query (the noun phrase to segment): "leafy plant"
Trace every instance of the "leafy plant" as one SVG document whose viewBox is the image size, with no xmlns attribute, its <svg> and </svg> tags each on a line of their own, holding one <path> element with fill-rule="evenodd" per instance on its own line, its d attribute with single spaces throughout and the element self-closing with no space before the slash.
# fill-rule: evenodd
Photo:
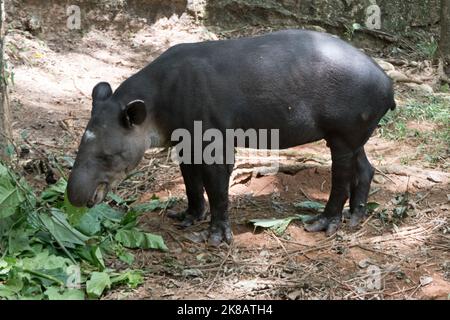
<svg viewBox="0 0 450 320">
<path fill-rule="evenodd" d="M 47 299 L 52 300 L 98 298 L 107 290 L 116 285 L 128 284 L 132 288 L 143 282 L 141 271 L 131 270 L 117 272 L 106 267 L 105 256 L 115 257 L 131 265 L 135 257 L 128 248 L 153 249 L 167 251 L 167 247 L 160 236 L 141 231 L 137 226 L 137 218 L 144 212 L 165 208 L 173 204 L 173 200 L 163 202 L 156 198 L 147 203 L 132 206 L 125 213 L 104 203 L 91 208 L 75 208 L 69 203 L 66 192 L 67 182 L 63 177 L 55 184 L 46 189 L 38 196 L 24 180 L 19 178 L 4 164 L 0 164 L 0 299 Z M 129 203 L 116 196 L 111 196 L 117 204 Z"/>
<path fill-rule="evenodd" d="M 249 222 L 253 224 L 255 228 L 258 227 L 271 230 L 272 231 L 278 236 L 282 236 L 291 222 L 297 220 L 305 222 L 309 219 L 309 216 L 297 215 L 289 217 L 280 219 L 253 219 Z"/>
</svg>

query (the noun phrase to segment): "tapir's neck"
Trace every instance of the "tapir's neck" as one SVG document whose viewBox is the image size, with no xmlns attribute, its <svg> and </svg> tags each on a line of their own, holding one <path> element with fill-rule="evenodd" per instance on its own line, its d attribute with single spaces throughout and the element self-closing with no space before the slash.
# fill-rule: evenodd
<svg viewBox="0 0 450 320">
<path fill-rule="evenodd" d="M 168 140 L 162 132 L 155 124 L 153 121 L 148 121 L 146 124 L 145 132 L 146 138 L 146 149 L 157 148 L 164 148 L 168 146 L 169 145 L 169 141 Z"/>
<path fill-rule="evenodd" d="M 161 127 L 158 126 L 158 122 L 156 113 L 154 99 L 157 88 L 152 86 L 152 80 L 147 65 L 147 67 L 124 81 L 114 93 L 115 96 L 125 105 L 131 101 L 136 100 L 142 100 L 146 104 L 147 110 L 147 119 L 142 126 L 142 134 L 145 135 L 146 149 L 157 148 L 163 148 L 169 145 L 169 141 Z"/>
</svg>

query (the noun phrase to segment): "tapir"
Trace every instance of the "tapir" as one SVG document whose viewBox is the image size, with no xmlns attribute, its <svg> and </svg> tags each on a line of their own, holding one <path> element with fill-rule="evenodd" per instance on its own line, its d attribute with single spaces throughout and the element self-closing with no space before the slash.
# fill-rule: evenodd
<svg viewBox="0 0 450 320">
<path fill-rule="evenodd" d="M 361 51 L 335 36 L 324 33 L 302 30 L 285 30 L 258 36 L 226 40 L 179 44 L 170 48 L 145 67 L 124 81 L 114 92 L 107 82 L 98 83 L 93 89 L 91 117 L 84 132 L 68 183 L 68 198 L 73 205 L 91 207 L 103 201 L 111 187 L 137 166 L 148 148 L 174 146 L 180 142 L 172 139 L 173 132 L 180 128 L 193 132 L 194 122 L 201 121 L 203 130 L 214 128 L 220 131 L 237 128 L 246 129 L 278 129 L 278 149 L 284 149 L 324 139 L 331 152 L 331 192 L 323 213 L 319 214 L 304 227 L 310 232 L 325 231 L 328 236 L 334 234 L 341 227 L 344 204 L 349 200 L 351 214 L 349 224 L 351 228 L 357 227 L 367 214 L 367 202 L 374 171 L 363 148 L 384 115 L 395 108 L 393 83 L 377 63 Z M 211 219 L 207 239 L 213 247 L 233 240 L 228 213 L 228 190 L 233 163 L 196 163 L 179 163 L 185 185 L 188 205 L 186 210 L 172 215 L 181 221 L 180 225 L 186 227 L 205 218 L 207 211 L 204 194 L 208 196 Z"/>
</svg>

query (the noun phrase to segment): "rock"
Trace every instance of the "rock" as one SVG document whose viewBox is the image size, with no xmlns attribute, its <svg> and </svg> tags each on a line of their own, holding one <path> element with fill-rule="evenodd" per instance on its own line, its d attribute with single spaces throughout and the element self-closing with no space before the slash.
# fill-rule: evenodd
<svg viewBox="0 0 450 320">
<path fill-rule="evenodd" d="M 369 259 L 364 259 L 358 262 L 358 266 L 363 269 L 368 267 L 368 266 L 372 264 L 371 260 Z"/>
<path fill-rule="evenodd" d="M 312 30 L 318 32 L 326 33 L 328 31 L 324 28 L 316 25 L 308 25 L 310 26 L 306 26 L 306 29 Z"/>
<path fill-rule="evenodd" d="M 192 14 L 195 18 L 204 18 L 206 13 L 206 0 L 187 0 L 187 3 L 186 8 L 188 12 Z"/>
<path fill-rule="evenodd" d="M 428 180 L 434 183 L 442 183 L 443 181 L 442 179 L 438 174 L 434 173 L 429 173 L 427 176 L 427 180 Z"/>
<path fill-rule="evenodd" d="M 421 277 L 420 278 L 420 283 L 422 287 L 423 285 L 423 287 L 428 285 L 432 283 L 433 282 L 433 278 L 429 276 L 423 276 Z"/>
<path fill-rule="evenodd" d="M 432 282 L 427 285 L 422 287 L 422 291 L 425 298 L 426 299 L 441 299 L 443 300 L 448 299 L 450 291 L 450 282 L 447 281 L 439 277 L 435 277 L 434 280 L 432 277 Z M 422 280 L 421 283 L 422 285 Z"/>
<path fill-rule="evenodd" d="M 373 179 L 374 182 L 378 184 L 383 184 L 387 181 L 386 180 L 383 176 L 379 175 L 375 175 Z"/>
<path fill-rule="evenodd" d="M 392 64 L 381 59 L 375 59 L 375 61 L 379 64 L 381 68 L 387 72 L 390 71 L 395 71 L 395 67 Z"/>
<path fill-rule="evenodd" d="M 392 78 L 395 82 L 410 82 L 410 80 L 406 75 L 399 71 L 395 70 L 389 70 L 391 71 L 387 71 L 388 76 Z"/>
<path fill-rule="evenodd" d="M 301 297 L 302 292 L 299 290 L 295 290 L 297 291 L 294 291 L 288 294 L 287 297 L 291 300 L 296 300 L 300 297 Z"/>
<path fill-rule="evenodd" d="M 407 83 L 407 86 L 415 91 L 416 91 L 416 93 L 424 95 L 429 95 L 434 93 L 434 91 L 432 87 L 426 84 L 419 84 L 421 85 L 414 83 Z"/>
<path fill-rule="evenodd" d="M 40 19 L 35 16 L 30 16 L 25 22 L 26 30 L 30 32 L 31 34 L 36 35 L 40 30 L 41 32 L 42 25 Z"/>
<path fill-rule="evenodd" d="M 418 86 L 418 89 L 422 91 L 424 93 L 429 94 L 433 94 L 434 92 L 433 88 L 429 85 L 425 84 L 422 84 Z"/>
<path fill-rule="evenodd" d="M 203 276 L 203 272 L 201 270 L 197 269 L 185 269 L 182 271 L 182 275 L 185 277 L 201 277 Z"/>
</svg>

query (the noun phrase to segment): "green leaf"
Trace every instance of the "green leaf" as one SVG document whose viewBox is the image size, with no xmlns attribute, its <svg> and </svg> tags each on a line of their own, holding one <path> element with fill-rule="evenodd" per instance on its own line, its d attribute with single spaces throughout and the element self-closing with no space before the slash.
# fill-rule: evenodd
<svg viewBox="0 0 450 320">
<path fill-rule="evenodd" d="M 142 214 L 132 210 L 130 211 L 128 211 L 123 217 L 120 223 L 123 227 L 123 228 L 130 229 L 136 226 L 137 224 L 137 218 Z"/>
<path fill-rule="evenodd" d="M 141 271 L 127 271 L 117 276 L 113 276 L 111 279 L 111 283 L 114 284 L 126 284 L 131 288 L 135 288 L 144 282 L 144 279 Z"/>
<path fill-rule="evenodd" d="M 39 215 L 42 222 L 53 237 L 60 242 L 66 245 L 68 244 L 77 245 L 84 245 L 87 240 L 90 238 L 88 237 L 77 230 L 73 227 L 67 222 L 66 217 L 60 210 L 52 208 L 51 211 L 51 216 L 45 214 Z"/>
<path fill-rule="evenodd" d="M 88 208 L 84 207 L 80 208 L 73 206 L 68 199 L 67 192 L 67 190 L 64 195 L 64 201 L 62 206 L 62 210 L 66 213 L 71 224 L 75 224 L 78 223 L 81 218 L 88 210 Z"/>
<path fill-rule="evenodd" d="M 17 293 L 9 287 L 10 286 L 0 284 L 0 298 L 13 299 L 15 298 Z"/>
<path fill-rule="evenodd" d="M 30 238 L 35 232 L 35 230 L 27 229 L 23 226 L 16 229 L 11 230 L 9 233 L 8 251 L 10 255 L 17 255 L 25 251 L 32 251 L 30 244 Z"/>
<path fill-rule="evenodd" d="M 12 144 L 8 144 L 6 148 L 5 149 L 6 154 L 11 158 L 15 153 L 15 149 L 13 145 Z"/>
<path fill-rule="evenodd" d="M 109 192 L 107 196 L 107 199 L 110 199 L 116 202 L 116 204 L 120 206 L 120 205 L 127 204 L 128 201 L 115 194 L 116 193 Z"/>
<path fill-rule="evenodd" d="M 44 293 L 46 297 L 50 300 L 84 300 L 84 292 L 78 289 L 69 289 L 61 292 L 60 288 L 54 287 L 49 287 Z"/>
<path fill-rule="evenodd" d="M 13 182 L 10 176 L 9 169 L 0 163 L 0 219 L 6 218 L 14 214 L 18 208 L 21 202 L 25 200 L 21 192 Z"/>
<path fill-rule="evenodd" d="M 380 204 L 375 202 L 371 202 L 367 203 L 367 211 L 369 212 L 373 212 L 380 207 Z"/>
<path fill-rule="evenodd" d="M 298 219 L 298 217 L 287 217 L 289 218 L 279 219 L 254 219 L 249 221 L 256 227 L 259 227 L 272 230 L 278 236 L 283 234 L 287 228 L 290 223 L 294 220 Z"/>
<path fill-rule="evenodd" d="M 354 31 L 362 29 L 362 26 L 358 23 L 353 23 L 352 26 L 352 30 Z"/>
<path fill-rule="evenodd" d="M 133 264 L 135 256 L 131 252 L 125 251 L 123 251 L 123 252 L 117 255 L 120 260 L 128 264 L 129 265 Z"/>
<path fill-rule="evenodd" d="M 122 214 L 105 203 L 102 203 L 88 210 L 84 215 L 79 218 L 78 223 L 74 225 L 77 229 L 85 234 L 92 236 L 98 234 L 101 230 L 101 225 L 104 224 L 105 226 L 105 220 L 109 220 L 113 222 L 120 222 L 122 218 Z M 107 226 L 111 226 L 110 224 L 106 223 Z M 117 229 L 119 226 L 117 223 Z"/>
<path fill-rule="evenodd" d="M 92 297 L 97 298 L 101 296 L 105 289 L 109 289 L 111 286 L 111 280 L 109 274 L 105 272 L 93 272 L 90 279 L 86 282 L 86 291 L 89 297 Z"/>
<path fill-rule="evenodd" d="M 133 228 L 134 229 L 126 230 L 122 229 L 117 232 L 115 236 L 115 240 L 117 241 L 125 247 L 135 249 L 135 248 L 148 249 L 157 249 L 167 251 L 168 249 L 165 244 L 161 236 L 143 232 Z"/>
<path fill-rule="evenodd" d="M 65 268 L 73 263 L 67 258 L 50 254 L 48 250 L 44 250 L 33 257 L 26 257 L 21 260 L 21 264 L 24 269 L 35 270 L 55 269 L 60 268 Z"/>
<path fill-rule="evenodd" d="M 3 275 L 8 274 L 11 269 L 13 264 L 15 264 L 15 261 L 11 263 L 7 263 L 9 262 L 4 259 L 1 259 L 0 262 L 0 276 Z"/>
<path fill-rule="evenodd" d="M 97 246 L 82 246 L 77 252 L 78 255 L 83 259 L 87 261 L 101 270 L 101 271 L 105 269 L 105 265 L 101 249 Z"/>
<path fill-rule="evenodd" d="M 294 203 L 294 207 L 301 210 L 308 210 L 322 212 L 325 207 L 325 205 L 321 203 L 313 201 L 302 201 L 304 202 Z"/>
<path fill-rule="evenodd" d="M 55 183 L 42 192 L 41 196 L 41 200 L 45 203 L 49 203 L 52 204 L 59 199 L 63 199 L 67 185 L 67 181 L 65 179 L 61 178 Z"/>
<path fill-rule="evenodd" d="M 9 278 L 4 284 L 0 284 L 0 297 L 5 298 L 11 299 L 18 295 L 23 288 L 24 284 L 18 272 L 12 272 L 9 274 Z"/>
</svg>

